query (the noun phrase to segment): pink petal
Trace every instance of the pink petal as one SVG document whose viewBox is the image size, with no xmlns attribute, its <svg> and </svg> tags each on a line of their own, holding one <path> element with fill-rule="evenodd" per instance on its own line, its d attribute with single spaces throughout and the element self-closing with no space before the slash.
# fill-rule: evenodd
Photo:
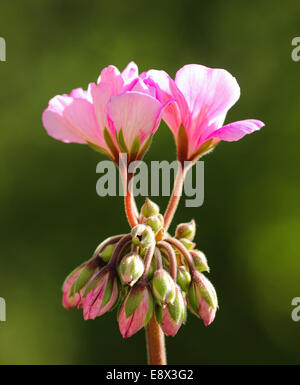
<svg viewBox="0 0 300 385">
<path fill-rule="evenodd" d="M 126 92 L 126 93 L 112 97 L 107 106 L 107 110 L 109 115 L 112 126 L 118 131 L 122 128 L 126 144 L 130 148 L 136 136 L 140 137 L 140 143 L 144 142 L 150 135 L 154 133 L 157 128 L 159 123 L 160 113 L 162 106 L 160 102 L 154 98 L 144 93 L 136 92 Z"/>
<path fill-rule="evenodd" d="M 138 72 L 138 68 L 136 64 L 132 61 L 131 61 L 122 72 L 122 78 L 123 78 L 125 83 L 127 84 L 139 76 Z"/>
<path fill-rule="evenodd" d="M 84 144 L 86 143 L 85 139 L 81 136 L 63 116 L 62 114 L 65 107 L 71 104 L 73 100 L 72 97 L 59 95 L 50 100 L 48 108 L 43 111 L 42 117 L 42 121 L 45 128 L 48 134 L 49 135 L 56 139 L 67 143 L 72 142 Z"/>
<path fill-rule="evenodd" d="M 155 70 L 151 70 L 146 73 L 146 78 L 151 79 L 156 87 L 157 97 L 164 106 L 171 100 L 175 98 L 177 100 L 173 103 L 170 103 L 164 110 L 163 114 L 163 118 L 176 137 L 178 129 L 185 119 L 188 114 L 187 105 L 182 94 L 181 93 L 175 83 L 166 72 L 162 71 Z"/>
<path fill-rule="evenodd" d="M 124 82 L 122 76 L 119 71 L 115 66 L 111 65 L 103 69 L 99 77 L 98 78 L 97 83 L 106 83 L 110 84 L 112 88 L 112 92 L 114 95 L 119 93 L 123 90 L 122 89 Z"/>
<path fill-rule="evenodd" d="M 244 120 L 235 122 L 224 126 L 219 129 L 212 132 L 206 139 L 213 138 L 217 138 L 221 140 L 228 141 L 230 142 L 239 140 L 246 135 L 258 130 L 265 125 L 264 123 L 258 120 L 252 119 Z"/>
<path fill-rule="evenodd" d="M 84 99 L 75 99 L 64 109 L 63 114 L 64 118 L 70 123 L 74 131 L 86 141 L 93 143 L 102 147 L 106 147 L 102 132 L 98 125 L 97 119 L 94 108 L 93 104 Z"/>
<path fill-rule="evenodd" d="M 176 74 L 175 82 L 187 101 L 190 113 L 192 114 L 191 119 L 199 121 L 194 126 L 198 126 L 203 116 L 205 116 L 210 121 L 227 112 L 236 102 L 240 96 L 240 88 L 235 78 L 228 72 L 222 69 L 214 69 L 199 65 L 192 64 L 182 67 Z"/>
<path fill-rule="evenodd" d="M 100 131 L 103 132 L 104 128 L 109 129 L 109 123 L 108 125 L 106 106 L 112 94 L 112 88 L 110 84 L 106 83 L 94 84 L 96 83 L 90 83 L 89 88 L 91 95 L 98 124 Z"/>
</svg>

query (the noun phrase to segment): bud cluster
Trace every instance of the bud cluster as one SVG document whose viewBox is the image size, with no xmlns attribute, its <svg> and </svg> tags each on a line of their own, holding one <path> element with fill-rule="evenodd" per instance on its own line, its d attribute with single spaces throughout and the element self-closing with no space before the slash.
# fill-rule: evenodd
<svg viewBox="0 0 300 385">
<path fill-rule="evenodd" d="M 218 304 L 216 292 L 210 281 L 204 276 L 203 272 L 210 272 L 204 253 L 197 249 L 194 240 L 196 228 L 194 220 L 177 226 L 174 237 L 170 236 L 164 229 L 164 217 L 160 214 L 158 206 L 147 198 L 141 209 L 138 224 L 132 228 L 130 234 L 115 236 L 107 239 L 97 247 L 91 259 L 74 270 L 66 279 L 63 286 L 63 306 L 67 309 L 76 307 L 83 309 L 84 320 L 94 319 L 117 307 L 119 327 L 123 338 L 130 337 L 145 326 L 154 314 L 166 336 L 174 336 L 186 321 L 188 309 L 198 317 L 202 319 L 205 325 L 209 325 L 214 319 Z"/>
</svg>

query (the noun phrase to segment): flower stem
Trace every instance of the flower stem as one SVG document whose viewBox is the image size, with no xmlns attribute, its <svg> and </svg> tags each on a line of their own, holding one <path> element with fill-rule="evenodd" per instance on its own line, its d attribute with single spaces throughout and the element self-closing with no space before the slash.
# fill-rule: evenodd
<svg viewBox="0 0 300 385">
<path fill-rule="evenodd" d="M 146 328 L 146 340 L 148 359 L 148 365 L 167 365 L 166 358 L 165 341 L 163 332 L 160 326 L 156 320 L 154 311 L 153 314 Z"/>
<path fill-rule="evenodd" d="M 127 169 L 123 171 L 122 171 L 124 191 L 125 191 L 124 199 L 124 203 L 126 215 L 129 223 L 131 227 L 137 226 L 138 222 L 137 218 L 138 214 L 133 194 L 132 194 L 130 181 L 133 177 L 133 174 L 128 174 Z"/>
<path fill-rule="evenodd" d="M 177 208 L 181 196 L 186 169 L 182 166 L 183 167 L 178 167 L 178 169 L 173 189 L 172 194 L 169 201 L 164 217 L 164 226 L 166 231 L 167 231 L 171 223 Z"/>
</svg>

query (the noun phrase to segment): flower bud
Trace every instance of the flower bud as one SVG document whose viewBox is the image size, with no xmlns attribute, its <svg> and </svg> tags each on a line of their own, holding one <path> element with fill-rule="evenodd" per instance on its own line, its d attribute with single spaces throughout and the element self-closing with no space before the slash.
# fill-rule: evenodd
<svg viewBox="0 0 300 385">
<path fill-rule="evenodd" d="M 181 292 L 180 288 L 176 284 L 176 290 L 175 299 L 173 303 L 169 303 L 166 307 L 156 307 L 156 317 L 161 326 L 164 333 L 168 336 L 175 336 L 182 324 L 186 322 L 186 316 L 187 314 L 185 301 Z"/>
<path fill-rule="evenodd" d="M 78 267 L 72 272 L 69 275 L 65 280 L 63 284 L 63 299 L 62 304 L 66 309 L 70 309 L 75 307 L 80 308 L 82 305 L 82 295 L 85 288 L 88 282 L 93 275 L 97 270 L 100 264 L 99 258 L 95 258 L 90 261 L 85 263 Z"/>
<path fill-rule="evenodd" d="M 103 251 L 99 254 L 99 256 L 105 263 L 109 262 L 110 259 L 115 249 L 116 245 L 117 244 L 113 244 L 105 247 Z"/>
<path fill-rule="evenodd" d="M 185 247 L 188 250 L 192 250 L 196 245 L 195 243 L 190 240 L 186 238 L 181 238 L 180 241 Z"/>
<path fill-rule="evenodd" d="M 123 337 L 126 338 L 130 337 L 137 332 L 142 328 L 147 325 L 152 315 L 153 309 L 153 300 L 152 296 L 151 291 L 148 284 L 144 281 L 132 287 L 123 304 L 119 316 L 119 325 L 120 331 Z"/>
<path fill-rule="evenodd" d="M 189 272 L 185 267 L 186 266 L 179 266 L 177 272 L 177 282 L 181 289 L 185 292 L 187 292 L 191 281 L 191 276 Z"/>
<path fill-rule="evenodd" d="M 104 314 L 106 312 L 112 309 L 118 300 L 119 294 L 119 288 L 118 279 L 115 271 L 103 268 L 91 281 L 88 285 L 84 293 L 83 304 L 83 315 L 85 320 L 89 319 L 93 319 Z"/>
<path fill-rule="evenodd" d="M 155 272 L 152 281 L 152 291 L 155 298 L 160 305 L 164 306 L 168 303 L 173 303 L 175 299 L 175 282 L 167 271 L 161 268 Z"/>
<path fill-rule="evenodd" d="M 185 238 L 189 240 L 193 240 L 194 238 L 196 229 L 195 222 L 194 220 L 189 221 L 191 222 L 179 224 L 176 229 L 175 236 L 178 239 Z"/>
<path fill-rule="evenodd" d="M 155 238 L 154 234 L 152 230 L 149 226 L 141 224 L 139 224 L 134 227 L 133 227 L 131 231 L 132 237 L 132 243 L 138 246 L 145 248 L 149 247 L 151 244 L 155 243 Z"/>
<path fill-rule="evenodd" d="M 118 272 L 122 283 L 132 286 L 135 284 L 142 275 L 144 271 L 144 265 L 143 261 L 140 256 L 136 253 L 131 253 L 123 257 L 118 268 Z"/>
<path fill-rule="evenodd" d="M 193 259 L 194 264 L 197 271 L 201 272 L 205 271 L 209 272 L 210 269 L 209 268 L 205 254 L 199 250 L 194 250 L 190 253 Z"/>
<path fill-rule="evenodd" d="M 145 217 L 144 223 L 151 227 L 152 231 L 153 229 L 154 233 L 157 233 L 163 226 L 163 218 L 161 214 L 153 216 L 146 218 Z"/>
<path fill-rule="evenodd" d="M 210 281 L 202 274 L 196 271 L 193 274 L 193 279 L 190 288 L 188 292 L 188 302 L 189 308 L 197 317 L 201 318 L 206 326 L 213 322 L 218 306 L 218 302 L 216 293 L 214 288 Z"/>
<path fill-rule="evenodd" d="M 159 214 L 159 206 L 153 202 L 148 198 L 146 198 L 145 202 L 142 207 L 141 209 L 141 213 L 144 217 L 148 217 L 153 216 Z"/>
</svg>

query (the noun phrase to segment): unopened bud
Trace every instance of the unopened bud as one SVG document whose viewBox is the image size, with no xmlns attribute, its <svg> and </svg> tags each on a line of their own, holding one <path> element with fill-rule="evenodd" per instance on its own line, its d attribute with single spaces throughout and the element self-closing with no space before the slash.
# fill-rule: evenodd
<svg viewBox="0 0 300 385">
<path fill-rule="evenodd" d="M 159 214 L 159 206 L 153 202 L 148 198 L 146 198 L 145 202 L 142 207 L 141 209 L 141 213 L 144 217 L 148 217 Z"/>
<path fill-rule="evenodd" d="M 179 266 L 177 272 L 177 282 L 180 287 L 183 291 L 187 292 L 191 281 L 191 276 L 189 272 L 185 267 L 186 266 Z"/>
<path fill-rule="evenodd" d="M 169 303 L 166 307 L 156 307 L 156 315 L 157 319 L 160 324 L 165 335 L 170 336 L 175 336 L 182 324 L 186 322 L 186 318 L 187 314 L 185 301 L 181 292 L 180 288 L 176 285 L 175 299 L 173 303 Z"/>
<path fill-rule="evenodd" d="M 210 269 L 209 268 L 205 254 L 199 250 L 194 250 L 190 253 L 193 259 L 196 270 L 200 272 L 207 271 L 208 273 Z"/>
<path fill-rule="evenodd" d="M 202 274 L 196 271 L 193 274 L 193 279 L 187 296 L 189 308 L 197 317 L 201 318 L 206 326 L 213 322 L 218 306 L 218 302 L 216 292 L 213 286 L 209 280 Z"/>
<path fill-rule="evenodd" d="M 132 237 L 132 243 L 138 246 L 145 248 L 149 247 L 150 245 L 155 243 L 155 237 L 151 227 L 141 224 L 139 224 L 134 227 L 133 227 L 131 231 Z"/>
<path fill-rule="evenodd" d="M 194 238 L 196 229 L 195 222 L 194 220 L 189 221 L 191 222 L 179 224 L 176 229 L 175 236 L 178 239 L 185 238 L 189 240 L 193 240 Z"/>
<path fill-rule="evenodd" d="M 130 337 L 141 329 L 146 326 L 150 319 L 152 315 L 153 309 L 153 298 L 148 284 L 142 282 L 132 287 L 123 304 L 118 317 L 120 331 L 124 339 Z"/>
<path fill-rule="evenodd" d="M 163 227 L 163 218 L 161 214 L 153 216 L 146 218 L 145 219 L 145 224 L 146 224 L 151 227 L 155 234 L 156 233 Z"/>
<path fill-rule="evenodd" d="M 83 314 L 85 320 L 89 319 L 93 319 L 97 317 L 102 315 L 113 308 L 117 303 L 119 296 L 119 288 L 118 279 L 116 273 L 112 270 L 107 270 L 104 267 L 91 281 L 86 288 L 84 293 L 83 306 Z"/>
<path fill-rule="evenodd" d="M 158 269 L 154 274 L 152 281 L 152 291 L 154 296 L 159 304 L 163 306 L 167 304 L 168 303 L 173 303 L 175 299 L 175 282 L 167 271 L 163 269 Z"/>
<path fill-rule="evenodd" d="M 135 284 L 142 275 L 144 271 L 144 264 L 142 260 L 138 254 L 134 253 L 131 253 L 123 257 L 118 268 L 118 272 L 122 283 L 132 286 Z"/>
</svg>

